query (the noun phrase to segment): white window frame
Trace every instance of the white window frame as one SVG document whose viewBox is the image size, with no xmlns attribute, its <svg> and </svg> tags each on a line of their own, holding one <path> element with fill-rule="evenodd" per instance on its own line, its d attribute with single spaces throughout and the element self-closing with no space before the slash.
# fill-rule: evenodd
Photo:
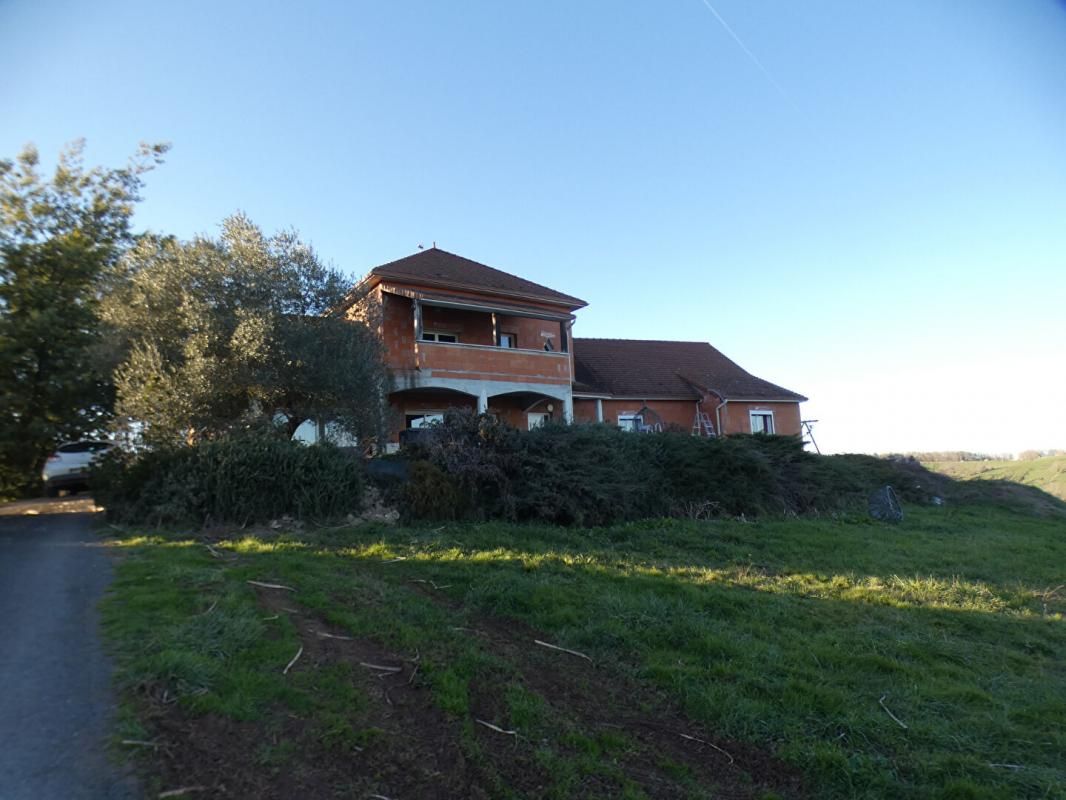
<svg viewBox="0 0 1066 800">
<path fill-rule="evenodd" d="M 763 409 L 749 409 L 749 431 L 753 434 L 760 433 L 773 436 L 776 432 L 776 424 L 774 418 L 774 414 L 772 409 Z M 761 417 L 769 417 L 769 430 L 755 431 L 753 421 L 756 416 Z"/>
<path fill-rule="evenodd" d="M 430 423 L 439 421 L 443 421 L 444 414 L 444 410 L 404 410 L 405 422 L 405 429 L 410 430 L 417 430 L 425 427 L 427 423 L 424 421 L 422 425 L 417 426 L 407 427 L 407 417 L 414 416 L 420 416 L 424 418 L 431 416 L 438 418 L 429 421 Z"/>
<path fill-rule="evenodd" d="M 497 339 L 497 346 L 506 349 L 518 349 L 517 340 L 517 334 L 513 332 L 499 332 Z M 511 343 L 507 345 L 503 344 L 504 337 L 508 337 Z"/>
<path fill-rule="evenodd" d="M 631 432 L 639 432 L 643 423 L 643 415 L 634 413 L 617 414 L 617 423 L 619 428 L 624 431 Z"/>
<path fill-rule="evenodd" d="M 547 423 L 551 418 L 551 412 L 527 412 L 527 429 L 530 430 L 541 427 Z"/>
<path fill-rule="evenodd" d="M 444 331 L 424 330 L 423 329 L 421 341 L 428 341 L 438 343 L 460 343 L 460 339 L 458 333 Z M 454 341 L 441 342 L 440 337 L 443 336 L 451 337 Z"/>
</svg>

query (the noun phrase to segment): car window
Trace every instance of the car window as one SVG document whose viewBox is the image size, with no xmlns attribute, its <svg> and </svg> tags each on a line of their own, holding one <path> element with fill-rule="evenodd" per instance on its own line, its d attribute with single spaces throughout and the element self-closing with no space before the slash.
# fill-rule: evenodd
<svg viewBox="0 0 1066 800">
<path fill-rule="evenodd" d="M 90 450 L 91 443 L 83 442 L 79 442 L 61 446 L 56 451 L 60 453 L 82 453 L 89 452 Z"/>
</svg>

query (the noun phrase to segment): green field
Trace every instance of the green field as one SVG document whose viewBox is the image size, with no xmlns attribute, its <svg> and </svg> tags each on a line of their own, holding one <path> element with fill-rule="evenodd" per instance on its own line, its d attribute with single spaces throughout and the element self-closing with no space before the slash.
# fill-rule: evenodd
<svg viewBox="0 0 1066 800">
<path fill-rule="evenodd" d="M 1034 487 L 1066 502 L 1066 456 L 1050 456 L 1028 461 L 987 461 L 931 462 L 923 464 L 928 468 L 961 481 L 977 480 L 992 481 L 1002 481 Z"/>
<path fill-rule="evenodd" d="M 364 527 L 216 535 L 211 540 L 130 530 L 114 543 L 125 555 L 104 615 L 127 695 L 125 738 L 155 741 L 188 753 L 222 724 L 257 743 L 228 753 L 223 771 L 200 773 L 199 784 L 225 779 L 264 798 L 329 786 L 330 797 L 402 796 L 567 797 L 708 797 L 971 798 L 1066 797 L 1066 530 L 1062 517 L 1036 518 L 990 507 L 909 508 L 906 522 L 893 528 L 859 518 L 697 522 L 663 521 L 584 531 L 493 524 L 419 528 Z M 197 765 L 152 751 L 147 763 L 164 790 Z M 445 742 L 462 764 L 462 776 L 437 763 L 422 785 L 417 766 Z M 673 752 L 674 740 L 645 735 L 661 719 L 660 727 L 698 750 Z M 412 737 L 412 730 L 436 731 L 433 748 Z M 535 638 L 578 652 L 588 659 L 533 644 Z M 393 674 L 360 666 L 392 658 Z M 410 695 L 401 715 L 389 685 Z M 253 587 L 248 580 L 286 585 L 294 591 Z M 286 676 L 281 672 L 300 646 L 306 650 Z M 408 764 L 400 777 L 381 765 Z"/>
</svg>

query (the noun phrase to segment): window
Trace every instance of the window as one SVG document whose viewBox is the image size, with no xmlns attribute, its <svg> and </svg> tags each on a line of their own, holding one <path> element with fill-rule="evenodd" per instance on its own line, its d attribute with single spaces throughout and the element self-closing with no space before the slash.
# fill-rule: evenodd
<svg viewBox="0 0 1066 800">
<path fill-rule="evenodd" d="M 444 416 L 442 412 L 419 412 L 406 415 L 406 427 L 409 429 L 417 429 L 427 427 L 433 423 L 443 421 Z"/>
<path fill-rule="evenodd" d="M 619 428 L 624 431 L 639 432 L 643 423 L 643 417 L 638 414 L 619 414 L 617 418 Z"/>
<path fill-rule="evenodd" d="M 501 332 L 498 336 L 498 346 L 504 348 L 517 348 L 517 334 Z"/>
<path fill-rule="evenodd" d="M 551 417 L 550 412 L 531 412 L 527 414 L 528 429 L 532 430 L 535 428 L 541 427 L 549 421 Z"/>
<path fill-rule="evenodd" d="M 458 343 L 458 334 L 439 332 L 427 331 L 423 331 L 422 336 L 422 341 L 427 341 L 445 343 Z"/>
<path fill-rule="evenodd" d="M 544 345 L 543 349 L 548 352 L 553 352 L 555 349 L 551 339 L 546 339 Z"/>
<path fill-rule="evenodd" d="M 774 426 L 773 411 L 760 409 L 749 411 L 751 434 L 765 434 L 772 435 L 775 431 Z"/>
</svg>

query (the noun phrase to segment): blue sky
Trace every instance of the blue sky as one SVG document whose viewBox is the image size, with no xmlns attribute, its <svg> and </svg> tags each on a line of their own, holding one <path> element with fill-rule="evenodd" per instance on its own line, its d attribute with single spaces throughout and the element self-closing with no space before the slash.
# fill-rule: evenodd
<svg viewBox="0 0 1066 800">
<path fill-rule="evenodd" d="M 173 142 L 168 162 L 149 178 L 138 224 L 183 236 L 216 231 L 221 218 L 241 208 L 265 228 L 295 227 L 331 262 L 354 275 L 431 243 L 584 298 L 576 335 L 710 341 L 752 372 L 810 396 L 804 410 L 825 450 L 967 449 L 1000 452 L 1066 446 L 1066 4 L 1052 0 L 900 0 L 890 3 L 679 0 L 672 2 L 194 2 L 168 3 L 0 1 L 0 156 L 9 157 L 32 141 L 50 162 L 64 142 L 85 136 L 89 163 L 121 164 L 141 140 Z"/>
</svg>

